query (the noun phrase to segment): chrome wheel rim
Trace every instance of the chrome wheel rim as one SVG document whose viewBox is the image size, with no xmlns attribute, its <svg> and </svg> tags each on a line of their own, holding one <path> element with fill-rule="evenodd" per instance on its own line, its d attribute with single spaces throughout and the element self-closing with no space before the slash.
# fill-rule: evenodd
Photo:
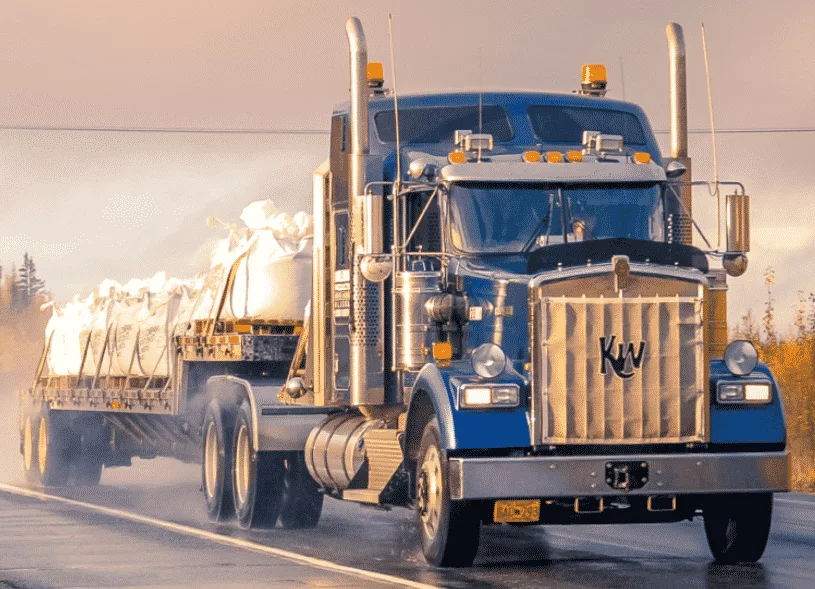
<svg viewBox="0 0 815 589">
<path fill-rule="evenodd" d="M 46 419 L 44 417 L 40 419 L 38 442 L 38 464 L 40 473 L 45 475 L 47 464 L 47 455 L 48 435 Z"/>
<path fill-rule="evenodd" d="M 419 475 L 418 504 L 420 517 L 425 537 L 434 538 L 438 532 L 441 518 L 442 494 L 441 462 L 439 452 L 436 446 L 430 446 L 425 454 Z"/>
<path fill-rule="evenodd" d="M 33 464 L 33 438 L 31 420 L 30 418 L 26 418 L 24 426 L 23 443 L 23 453 L 24 467 L 26 471 L 31 471 Z"/>
<path fill-rule="evenodd" d="M 249 442 L 249 433 L 246 425 L 242 424 L 239 429 L 236 444 L 235 475 L 235 487 L 239 506 L 242 507 L 246 504 L 249 493 L 249 487 L 251 460 Z"/>
<path fill-rule="evenodd" d="M 205 492 L 210 500 L 215 496 L 218 475 L 219 461 L 219 452 L 216 427 L 215 422 L 210 422 L 207 428 L 205 440 L 204 469 Z"/>
</svg>

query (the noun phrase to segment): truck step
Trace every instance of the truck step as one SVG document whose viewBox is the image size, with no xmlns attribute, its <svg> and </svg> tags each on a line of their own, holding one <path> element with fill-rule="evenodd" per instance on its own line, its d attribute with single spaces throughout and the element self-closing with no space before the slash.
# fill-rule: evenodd
<svg viewBox="0 0 815 589">
<path fill-rule="evenodd" d="M 342 494 L 343 499 L 345 500 L 368 504 L 380 504 L 380 491 L 373 489 L 345 489 Z"/>
<path fill-rule="evenodd" d="M 404 433 L 394 429 L 374 429 L 364 433 L 364 440 L 368 462 L 369 472 L 368 489 L 379 491 L 383 490 L 403 461 L 403 453 L 401 443 Z"/>
</svg>

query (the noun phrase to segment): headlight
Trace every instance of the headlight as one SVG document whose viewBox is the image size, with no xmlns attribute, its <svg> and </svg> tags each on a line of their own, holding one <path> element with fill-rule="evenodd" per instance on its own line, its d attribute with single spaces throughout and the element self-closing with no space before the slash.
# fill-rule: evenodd
<svg viewBox="0 0 815 589">
<path fill-rule="evenodd" d="M 743 376 L 751 373 L 757 364 L 758 358 L 758 353 L 754 345 L 750 342 L 746 340 L 737 340 L 730 343 L 727 347 L 724 353 L 724 361 L 729 371 L 734 375 L 739 376 Z"/>
<path fill-rule="evenodd" d="M 723 381 L 718 383 L 717 388 L 717 399 L 719 403 L 769 403 L 772 398 L 772 394 L 771 383 L 766 381 L 758 382 L 741 382 Z"/>
<path fill-rule="evenodd" d="M 493 384 L 489 385 L 471 384 L 465 384 L 460 389 L 460 407 L 465 408 L 486 408 L 493 407 L 497 408 L 510 407 L 517 407 L 519 404 L 519 386 L 515 384 Z"/>
<path fill-rule="evenodd" d="M 504 371 L 506 364 L 506 356 L 502 349 L 497 345 L 492 343 L 486 343 L 479 346 L 473 350 L 471 360 L 474 371 L 480 376 L 484 378 L 493 378 L 498 376 Z"/>
</svg>

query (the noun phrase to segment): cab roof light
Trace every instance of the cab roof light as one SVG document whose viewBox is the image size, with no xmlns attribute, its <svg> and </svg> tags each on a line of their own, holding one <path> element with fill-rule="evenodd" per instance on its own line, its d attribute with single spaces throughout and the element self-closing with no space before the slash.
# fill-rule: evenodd
<svg viewBox="0 0 815 589">
<path fill-rule="evenodd" d="M 566 157 L 569 162 L 583 162 L 583 153 L 577 150 L 567 151 Z"/>
<path fill-rule="evenodd" d="M 562 153 L 557 151 L 549 151 L 546 155 L 546 161 L 549 163 L 562 163 L 564 159 Z"/>
<path fill-rule="evenodd" d="M 448 159 L 449 163 L 454 164 L 459 164 L 467 162 L 467 157 L 465 151 L 455 150 L 448 153 Z"/>
<path fill-rule="evenodd" d="M 607 74 L 605 64 L 585 64 L 582 66 L 581 85 L 581 93 L 584 94 L 598 96 L 604 96 L 606 92 L 607 80 Z"/>
<path fill-rule="evenodd" d="M 535 163 L 540 162 L 541 158 L 540 152 L 533 150 L 523 151 L 522 157 L 523 161 L 527 163 Z"/>
<path fill-rule="evenodd" d="M 381 89 L 384 84 L 384 70 L 382 62 L 369 61 L 367 65 L 367 73 L 368 87 L 374 89 Z"/>
<path fill-rule="evenodd" d="M 647 164 L 651 162 L 651 157 L 650 153 L 646 152 L 635 152 L 633 156 L 634 161 L 638 164 Z"/>
</svg>

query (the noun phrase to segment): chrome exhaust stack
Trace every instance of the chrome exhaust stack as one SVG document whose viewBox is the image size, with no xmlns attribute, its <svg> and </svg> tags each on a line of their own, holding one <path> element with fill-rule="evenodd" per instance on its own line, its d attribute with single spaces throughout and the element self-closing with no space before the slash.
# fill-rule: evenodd
<svg viewBox="0 0 815 589">
<path fill-rule="evenodd" d="M 666 26 L 669 54 L 670 147 L 670 159 L 665 162 L 666 166 L 673 161 L 678 161 L 687 171 L 676 180 L 688 184 L 691 180 L 691 161 L 688 155 L 686 57 L 683 31 L 681 25 L 672 22 Z M 671 241 L 691 245 L 692 241 L 692 192 L 690 184 L 676 187 L 681 205 L 677 202 L 669 208 L 669 234 Z"/>
<path fill-rule="evenodd" d="M 371 199 L 365 197 L 364 193 L 367 182 L 381 180 L 381 164 L 377 175 L 369 151 L 369 121 L 368 108 L 369 92 L 367 76 L 368 64 L 367 44 L 361 22 L 356 18 L 350 18 L 346 24 L 350 58 L 350 121 L 349 192 L 351 255 L 353 261 L 350 324 L 350 404 L 361 407 L 364 413 L 375 413 L 374 407 L 385 404 L 384 387 L 384 360 L 381 354 L 383 317 L 383 291 L 381 285 L 365 280 L 359 265 L 366 250 L 375 250 L 376 246 L 370 243 L 372 235 L 381 236 L 381 199 L 378 208 L 379 216 L 372 213 Z M 379 227 L 366 227 L 366 223 L 375 222 L 379 219 Z"/>
</svg>

